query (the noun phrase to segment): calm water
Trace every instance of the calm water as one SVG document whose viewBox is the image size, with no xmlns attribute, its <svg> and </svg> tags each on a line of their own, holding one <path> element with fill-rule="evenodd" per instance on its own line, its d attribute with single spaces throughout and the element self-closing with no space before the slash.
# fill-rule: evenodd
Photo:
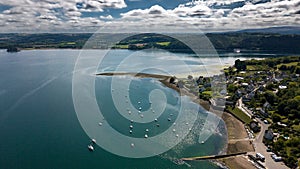
<svg viewBox="0 0 300 169">
<path fill-rule="evenodd" d="M 74 108 L 72 97 L 72 79 L 75 62 L 80 51 L 74 50 L 50 50 L 24 51 L 17 53 L 6 53 L 3 49 L 0 53 L 0 169 L 52 169 L 57 168 L 72 169 L 76 168 L 83 169 L 98 168 L 127 169 L 154 168 L 158 169 L 177 168 L 189 168 L 188 165 L 177 165 L 171 161 L 179 157 L 216 154 L 221 151 L 226 141 L 226 133 L 223 122 L 219 126 L 219 131 L 215 133 L 203 144 L 197 143 L 197 130 L 201 129 L 204 120 L 207 114 L 204 110 L 200 108 L 199 117 L 191 133 L 180 144 L 169 151 L 158 156 L 141 159 L 132 159 L 118 156 L 108 152 L 97 146 L 95 152 L 90 153 L 87 149 L 90 139 L 83 130 L 77 118 Z M 116 113 L 112 100 L 110 90 L 111 77 L 96 77 L 96 85 L 97 101 L 107 120 L 115 129 L 124 135 L 128 135 L 128 122 Z M 173 110 L 175 116 L 180 96 L 173 90 L 165 87 L 156 80 L 149 78 L 139 79 L 133 78 L 130 86 L 134 92 L 129 94 L 132 102 L 142 99 L 146 91 L 158 88 L 166 93 L 169 105 L 163 114 L 161 119 Z M 116 69 L 124 55 L 131 55 L 132 51 L 121 50 L 109 55 L 97 71 L 108 71 Z M 220 168 L 207 161 L 189 162 L 190 168 L 213 169 Z M 195 70 L 197 65 L 201 64 L 198 60 L 178 54 L 177 55 Z M 159 134 L 172 125 L 167 122 L 162 123 L 160 129 L 150 128 L 153 134 Z M 166 52 L 156 53 L 164 60 L 175 60 L 170 56 L 175 55 Z M 87 62 L 92 62 L 99 51 L 90 51 L 90 55 L 85 58 Z M 236 58 L 221 58 L 225 64 L 232 64 Z M 88 68 L 81 71 L 92 77 L 94 72 Z M 144 65 L 126 65 L 133 71 Z M 146 63 L 150 64 L 153 58 L 149 59 L 142 56 Z M 133 137 L 142 137 L 142 133 L 137 131 Z M 217 61 L 206 58 L 213 66 Z M 176 73 L 182 73 L 176 64 L 173 68 L 179 72 Z M 140 128 L 150 127 L 140 124 Z M 188 104 L 194 104 L 187 99 Z M 145 52 L 145 56 L 150 54 Z M 171 71 L 172 65 L 169 70 L 164 71 Z M 121 82 L 123 77 L 119 77 Z"/>
</svg>

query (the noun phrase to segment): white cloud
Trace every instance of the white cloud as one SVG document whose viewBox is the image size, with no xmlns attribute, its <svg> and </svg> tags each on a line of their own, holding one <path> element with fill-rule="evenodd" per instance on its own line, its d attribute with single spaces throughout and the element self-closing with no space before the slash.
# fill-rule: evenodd
<svg viewBox="0 0 300 169">
<path fill-rule="evenodd" d="M 196 29 L 204 31 L 212 31 L 235 30 L 253 28 L 269 27 L 273 26 L 300 25 L 299 19 L 295 15 L 299 6 L 300 1 L 279 0 L 269 1 L 271 2 L 264 1 L 260 4 L 258 1 L 248 2 L 244 2 L 240 0 L 226 0 L 222 1 L 216 0 L 211 0 L 207 1 L 197 1 L 193 3 L 190 2 L 185 4 L 180 5 L 176 8 L 171 10 L 166 10 L 157 5 L 147 9 L 138 9 L 122 14 L 122 18 L 117 24 L 127 24 L 123 21 L 129 20 L 132 21 L 130 25 L 134 25 L 134 21 L 138 25 L 140 30 L 153 28 L 153 25 L 159 25 L 162 30 L 180 30 L 181 25 L 188 31 L 192 31 Z M 131 30 L 135 28 L 127 28 Z"/>
<path fill-rule="evenodd" d="M 38 30 L 43 31 L 54 31 L 62 28 L 63 30 L 72 29 L 76 27 L 80 28 L 80 24 L 76 25 L 75 23 L 80 23 L 83 30 L 91 30 L 91 27 L 94 27 L 94 31 L 96 30 L 99 23 L 101 22 L 99 17 L 91 18 L 88 17 L 84 18 L 79 18 L 82 16 L 82 12 L 100 12 L 107 8 L 124 8 L 127 6 L 124 0 L 38 0 L 40 1 L 32 0 L 8 0 L 4 1 L 0 1 L 0 5 L 4 5 L 11 6 L 11 8 L 0 13 L 1 18 L 0 25 L 1 25 L 0 32 L 23 31 L 34 31 Z M 106 19 L 114 19 L 109 17 L 108 15 Z M 88 29 L 85 29 L 84 26 L 89 27 Z"/>
<path fill-rule="evenodd" d="M 115 19 L 110 15 L 106 15 L 108 16 L 100 16 L 100 19 L 109 20 Z"/>
<path fill-rule="evenodd" d="M 33 31 L 34 29 L 42 31 L 54 31 L 58 30 L 65 31 L 78 31 L 82 30 L 87 31 L 95 31 L 100 27 L 108 28 L 106 30 L 123 31 L 145 31 L 149 30 L 172 31 L 186 31 L 191 30 L 214 31 L 233 30 L 249 28 L 257 28 L 275 26 L 296 25 L 300 25 L 300 21 L 295 13 L 299 12 L 300 0 L 273 0 L 269 2 L 266 0 L 214 0 L 198 1 L 182 4 L 173 9 L 165 9 L 159 5 L 155 5 L 146 9 L 136 9 L 120 14 L 121 18 L 117 19 L 108 14 L 91 17 L 82 17 L 82 12 L 100 12 L 107 8 L 127 8 L 125 0 L 42 0 L 38 1 L 32 0 L 7 0 L 0 3 L 1 4 L 13 7 L 0 13 L 0 32 L 11 31 Z"/>
</svg>

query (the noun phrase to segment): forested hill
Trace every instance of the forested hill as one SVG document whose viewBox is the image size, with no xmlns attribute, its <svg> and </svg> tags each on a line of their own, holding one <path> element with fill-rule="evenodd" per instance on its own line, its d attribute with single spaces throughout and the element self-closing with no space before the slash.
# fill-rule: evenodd
<svg viewBox="0 0 300 169">
<path fill-rule="evenodd" d="M 289 53 L 300 54 L 300 34 L 282 34 L 260 33 L 219 33 L 217 34 L 208 34 L 206 35 L 218 51 L 232 52 L 235 49 L 239 49 L 243 52 L 250 51 L 278 53 Z M 0 34 L 0 49 L 7 49 L 13 47 L 23 49 L 60 48 L 75 48 L 79 49 L 83 47 L 85 43 L 92 35 L 88 33 L 83 33 L 79 34 Z M 168 50 L 172 52 L 182 52 L 191 53 L 192 51 L 185 45 L 177 40 L 164 35 L 156 34 L 141 34 L 128 37 L 116 44 L 101 45 L 102 37 L 113 37 L 119 35 L 110 35 L 110 36 L 99 34 L 100 39 L 98 46 L 92 46 L 89 48 L 105 48 L 110 47 L 118 49 L 126 49 L 137 50 L 155 47 Z M 193 34 L 189 34 L 186 36 L 194 36 Z"/>
<path fill-rule="evenodd" d="M 249 33 L 224 33 L 222 34 L 206 34 L 206 35 L 217 50 L 220 51 L 231 52 L 235 49 L 239 49 L 242 51 L 251 51 L 279 53 L 300 53 L 300 35 L 293 35 L 288 34 L 284 35 L 280 34 L 271 34 Z M 148 48 L 152 47 L 156 47 L 168 50 L 175 52 L 192 52 L 186 45 L 174 39 L 164 35 L 152 34 L 140 34 L 123 40 L 115 47 L 117 48 L 140 49 Z M 195 36 L 191 34 L 186 36 Z"/>
</svg>

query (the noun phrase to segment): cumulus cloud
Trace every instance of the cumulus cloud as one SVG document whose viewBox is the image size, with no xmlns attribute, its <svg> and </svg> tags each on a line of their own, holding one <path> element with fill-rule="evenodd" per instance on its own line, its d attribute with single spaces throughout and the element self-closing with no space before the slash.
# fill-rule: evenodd
<svg viewBox="0 0 300 169">
<path fill-rule="evenodd" d="M 114 18 L 110 15 L 106 15 L 108 16 L 100 16 L 100 19 L 107 20 L 112 20 Z"/>
<path fill-rule="evenodd" d="M 207 1 L 198 1 L 182 4 L 175 8 L 167 10 L 157 5 L 147 9 L 138 9 L 122 14 L 123 21 L 129 19 L 138 23 L 144 23 L 144 30 L 153 25 L 160 25 L 161 28 L 166 30 L 170 29 L 177 29 L 176 27 L 184 26 L 188 31 L 188 26 L 190 26 L 191 30 L 197 29 L 205 31 L 214 31 L 235 30 L 252 28 L 256 28 L 276 26 L 283 26 L 292 25 L 299 26 L 300 23 L 295 14 L 299 12 L 299 1 L 281 0 L 249 0 L 245 1 L 241 0 L 226 0 L 222 1 L 216 0 L 209 0 Z M 118 24 L 124 24 L 121 19 Z"/>
<path fill-rule="evenodd" d="M 145 9 L 135 9 L 120 14 L 120 18 L 115 18 L 108 14 L 100 14 L 104 9 L 111 8 L 119 9 L 127 7 L 125 0 L 44 0 L 37 1 L 33 0 L 7 0 L 0 3 L 12 7 L 0 13 L 0 32 L 11 31 L 23 31 L 36 29 L 43 31 L 51 31 L 60 30 L 65 31 L 69 30 L 74 31 L 95 31 L 99 28 L 107 28 L 107 30 L 122 31 L 126 30 L 131 31 L 145 31 L 149 30 L 172 31 L 202 30 L 203 31 L 215 31 L 236 30 L 248 28 L 256 28 L 276 26 L 296 25 L 300 25 L 299 12 L 300 0 L 205 0 L 207 1 L 200 0 L 181 4 L 173 9 L 166 9 L 159 5 L 155 5 Z M 99 16 L 89 17 L 83 16 L 83 12 L 98 12 Z"/>
<path fill-rule="evenodd" d="M 91 27 L 95 27 L 94 30 L 96 29 L 97 25 L 101 22 L 99 17 L 91 18 L 87 17 L 83 18 L 79 18 L 82 16 L 82 12 L 100 12 L 107 8 L 118 8 L 116 9 L 124 8 L 127 6 L 124 0 L 60 0 L 38 0 L 40 1 L 32 0 L 8 0 L 4 1 L 0 1 L 0 5 L 10 6 L 10 9 L 5 10 L 0 13 L 1 20 L 0 25 L 2 25 L 0 32 L 17 31 L 35 31 L 34 29 L 42 31 L 56 31 L 61 28 L 66 29 L 78 26 L 70 24 L 80 22 L 83 30 L 91 30 L 89 29 L 85 29 L 84 26 Z"/>
</svg>

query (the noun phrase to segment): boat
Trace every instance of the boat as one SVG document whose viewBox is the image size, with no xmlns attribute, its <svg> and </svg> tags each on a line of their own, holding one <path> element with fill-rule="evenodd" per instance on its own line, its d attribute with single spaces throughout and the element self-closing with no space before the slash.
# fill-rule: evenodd
<svg viewBox="0 0 300 169">
<path fill-rule="evenodd" d="M 96 143 L 96 139 L 92 139 L 92 141 L 91 139 L 92 143 L 96 144 L 94 143 Z"/>
<path fill-rule="evenodd" d="M 88 145 L 88 149 L 91 151 L 94 151 L 94 147 L 92 145 Z"/>
<path fill-rule="evenodd" d="M 182 165 L 186 163 L 181 159 L 175 159 L 171 161 L 178 165 Z"/>
</svg>

